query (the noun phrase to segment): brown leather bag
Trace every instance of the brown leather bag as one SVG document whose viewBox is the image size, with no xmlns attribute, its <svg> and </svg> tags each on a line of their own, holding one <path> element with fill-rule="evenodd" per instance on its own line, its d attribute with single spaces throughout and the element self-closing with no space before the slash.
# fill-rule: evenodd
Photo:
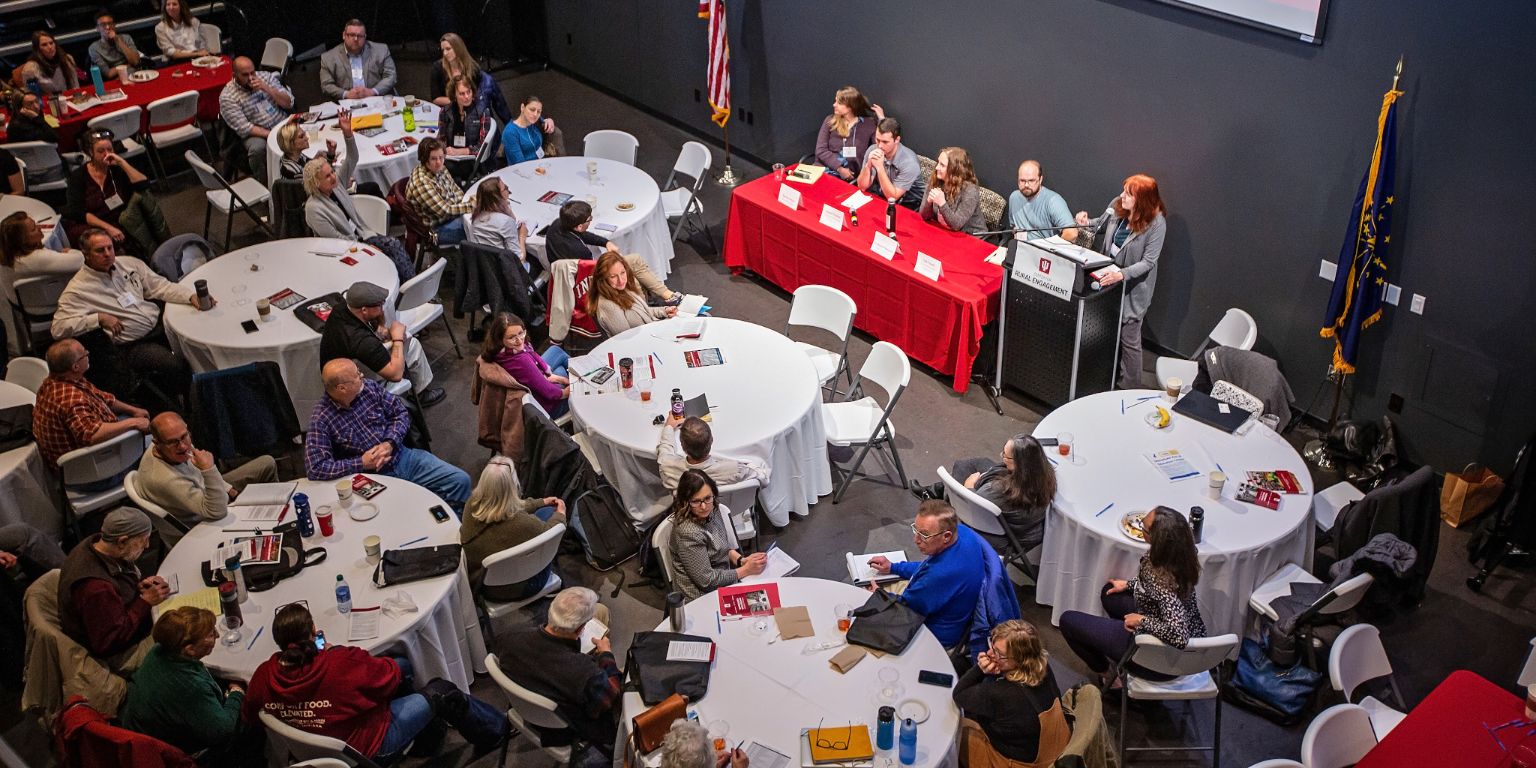
<svg viewBox="0 0 1536 768">
<path fill-rule="evenodd" d="M 686 700 L 681 694 L 673 693 L 659 703 L 632 718 L 632 729 L 638 751 L 642 754 L 651 752 L 660 746 L 674 721 L 686 717 Z"/>
</svg>

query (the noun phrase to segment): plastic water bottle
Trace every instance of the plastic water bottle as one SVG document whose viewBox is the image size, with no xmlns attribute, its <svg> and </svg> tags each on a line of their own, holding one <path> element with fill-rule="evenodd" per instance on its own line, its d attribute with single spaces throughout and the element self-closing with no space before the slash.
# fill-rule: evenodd
<svg viewBox="0 0 1536 768">
<path fill-rule="evenodd" d="M 337 603 L 338 611 L 343 614 L 347 614 L 351 611 L 352 603 L 350 589 L 343 575 L 337 575 L 335 591 Z"/>
<path fill-rule="evenodd" d="M 406 132 L 414 132 L 416 125 L 415 121 L 414 110 L 409 100 L 407 100 L 403 115 L 403 127 Z"/>
<path fill-rule="evenodd" d="M 899 740 L 899 761 L 901 765 L 909 766 L 914 764 L 916 759 L 917 735 L 917 727 L 913 719 L 907 718 L 902 721 Z"/>
<path fill-rule="evenodd" d="M 90 69 L 90 75 L 94 87 L 95 93 L 98 97 L 104 95 L 104 83 L 100 67 L 96 65 L 92 65 Z"/>
</svg>

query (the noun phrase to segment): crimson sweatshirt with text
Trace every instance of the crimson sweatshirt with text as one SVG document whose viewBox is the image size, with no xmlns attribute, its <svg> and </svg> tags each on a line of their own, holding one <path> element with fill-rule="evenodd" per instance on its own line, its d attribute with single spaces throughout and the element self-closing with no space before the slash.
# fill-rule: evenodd
<svg viewBox="0 0 1536 768">
<path fill-rule="evenodd" d="M 391 720 L 390 703 L 401 680 L 400 668 L 392 659 L 374 657 L 362 649 L 349 646 L 333 646 L 319 652 L 310 663 L 300 667 L 287 667 L 278 663 L 278 653 L 261 664 L 252 676 L 242 710 L 242 717 L 247 723 L 260 728 L 259 712 L 266 711 L 289 725 L 310 732 L 343 740 L 365 756 L 373 757 L 380 746 Z"/>
</svg>

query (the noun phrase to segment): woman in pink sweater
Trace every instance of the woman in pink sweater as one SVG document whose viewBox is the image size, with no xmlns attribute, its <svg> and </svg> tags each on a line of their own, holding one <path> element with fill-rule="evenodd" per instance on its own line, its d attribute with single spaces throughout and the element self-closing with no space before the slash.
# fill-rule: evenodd
<svg viewBox="0 0 1536 768">
<path fill-rule="evenodd" d="M 524 321 L 512 313 L 502 312 L 494 318 L 485 336 L 481 356 L 484 361 L 498 363 L 519 383 L 528 388 L 536 400 L 553 419 L 565 414 L 569 407 L 570 383 L 567 374 L 569 356 L 560 346 L 551 345 L 541 357 L 530 347 Z"/>
</svg>

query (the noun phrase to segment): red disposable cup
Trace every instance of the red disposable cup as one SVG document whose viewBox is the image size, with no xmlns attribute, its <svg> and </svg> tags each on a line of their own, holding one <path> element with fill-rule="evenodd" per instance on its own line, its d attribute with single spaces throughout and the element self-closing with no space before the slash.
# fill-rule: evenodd
<svg viewBox="0 0 1536 768">
<path fill-rule="evenodd" d="M 322 537 L 328 537 L 334 534 L 333 519 L 333 513 L 329 510 L 316 514 L 316 517 Z"/>
</svg>

